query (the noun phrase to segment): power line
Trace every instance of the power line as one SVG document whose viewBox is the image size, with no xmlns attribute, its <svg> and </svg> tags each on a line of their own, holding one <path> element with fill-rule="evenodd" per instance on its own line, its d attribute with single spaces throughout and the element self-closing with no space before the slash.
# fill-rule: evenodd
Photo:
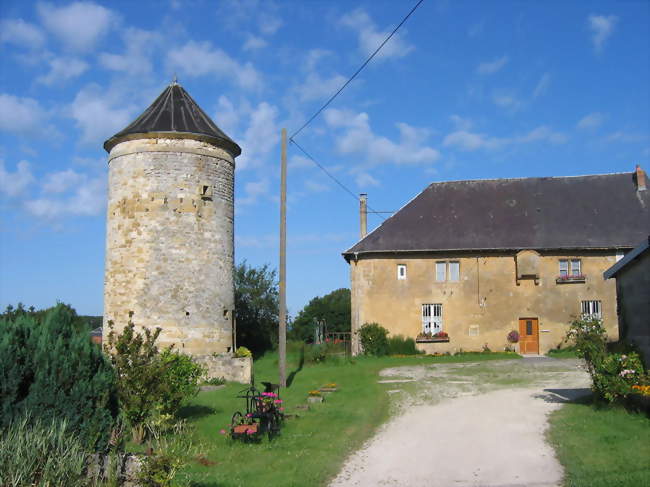
<svg viewBox="0 0 650 487">
<path fill-rule="evenodd" d="M 358 203 L 359 197 L 346 186 L 332 174 L 310 154 L 301 146 L 294 140 L 290 138 L 290 143 L 294 144 L 304 155 L 320 168 L 323 172 L 346 192 L 352 196 Z M 369 206 L 366 207 L 370 210 L 368 213 L 376 214 L 385 221 L 385 218 L 379 213 L 387 213 L 385 212 L 379 212 L 375 210 Z"/>
<path fill-rule="evenodd" d="M 296 131 L 288 138 L 292 143 L 295 136 L 296 136 L 320 114 L 357 76 L 385 45 L 416 10 L 424 0 L 419 0 L 417 3 L 402 20 L 388 36 L 354 73 L 339 89 L 336 93 L 329 98 L 326 103 L 322 106 Z"/>
</svg>

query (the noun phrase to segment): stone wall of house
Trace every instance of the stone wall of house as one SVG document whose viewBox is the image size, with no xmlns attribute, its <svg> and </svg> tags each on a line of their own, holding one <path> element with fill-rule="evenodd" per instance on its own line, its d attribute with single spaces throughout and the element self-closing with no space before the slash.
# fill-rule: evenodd
<svg viewBox="0 0 650 487">
<path fill-rule="evenodd" d="M 109 171 L 104 304 L 104 339 L 109 331 L 107 321 L 113 321 L 117 332 L 131 320 L 138 326 L 163 329 L 158 342 L 162 346 L 174 344 L 179 351 L 195 355 L 206 355 L 232 352 L 233 338 L 234 286 L 233 282 L 234 260 L 233 229 L 234 207 L 234 158 L 229 152 L 219 147 L 198 140 L 171 138 L 148 138 L 120 142 L 109 153 Z"/>
<path fill-rule="evenodd" d="M 621 337 L 626 340 L 635 343 L 643 353 L 646 365 L 650 367 L 650 251 L 645 251 L 641 256 L 626 265 L 616 276 L 616 281 L 620 307 L 619 323 L 621 330 Z"/>
<path fill-rule="evenodd" d="M 517 253 L 509 252 L 474 255 L 463 253 L 413 255 L 360 256 L 357 261 L 351 260 L 352 331 L 356 332 L 364 323 L 377 322 L 389 330 L 391 334 L 414 338 L 422 331 L 422 304 L 442 304 L 442 329 L 449 334 L 449 342 L 423 344 L 419 347 L 430 353 L 437 352 L 480 351 L 485 344 L 493 351 L 503 350 L 507 343 L 506 336 L 510 330 L 519 330 L 519 318 L 539 318 L 539 352 L 543 353 L 561 344 L 566 332 L 568 323 L 581 315 L 581 300 L 601 300 L 603 320 L 611 340 L 618 339 L 615 282 L 603 280 L 601 273 L 616 262 L 616 251 L 584 251 L 576 253 L 540 253 L 536 259 L 527 252 L 519 254 L 519 274 L 517 268 Z M 580 259 L 585 282 L 557 283 L 560 259 Z M 458 282 L 436 282 L 436 262 L 459 261 L 460 273 Z M 397 279 L 397 264 L 407 264 L 407 277 L 403 280 Z M 355 338 L 353 351 L 359 353 L 359 343 Z"/>
</svg>

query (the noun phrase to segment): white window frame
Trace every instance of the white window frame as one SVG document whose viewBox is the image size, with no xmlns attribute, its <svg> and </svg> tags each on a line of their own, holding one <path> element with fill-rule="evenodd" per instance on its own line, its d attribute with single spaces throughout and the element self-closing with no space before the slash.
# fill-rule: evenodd
<svg viewBox="0 0 650 487">
<path fill-rule="evenodd" d="M 581 300 L 581 315 L 583 319 L 602 319 L 602 301 L 598 300 Z"/>
<path fill-rule="evenodd" d="M 567 259 L 560 259 L 559 262 L 559 275 L 560 277 L 569 276 L 569 260 Z"/>
<path fill-rule="evenodd" d="M 431 304 L 422 304 L 422 329 L 424 333 L 428 333 L 435 334 L 443 330 L 443 325 L 442 304 L 438 303 Z"/>
<path fill-rule="evenodd" d="M 569 267 L 570 275 L 571 276 L 573 277 L 582 275 L 581 268 L 581 260 L 579 259 L 571 259 L 569 263 Z"/>
<path fill-rule="evenodd" d="M 397 267 L 397 279 L 400 280 L 406 280 L 407 276 L 407 268 L 406 264 L 398 264 Z"/>
<path fill-rule="evenodd" d="M 458 282 L 460 279 L 460 262 L 458 261 L 449 261 L 448 264 L 448 280 L 451 282 Z M 456 268 L 456 274 L 454 275 L 452 271 L 452 266 Z"/>
<path fill-rule="evenodd" d="M 445 261 L 437 261 L 435 264 L 435 278 L 436 282 L 445 282 L 447 279 L 447 262 Z"/>
</svg>

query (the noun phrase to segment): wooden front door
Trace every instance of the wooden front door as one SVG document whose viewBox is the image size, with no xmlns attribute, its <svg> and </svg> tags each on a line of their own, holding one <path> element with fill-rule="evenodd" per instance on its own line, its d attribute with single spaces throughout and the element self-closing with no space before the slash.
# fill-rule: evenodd
<svg viewBox="0 0 650 487">
<path fill-rule="evenodd" d="M 519 331 L 520 339 L 519 337 L 520 353 L 523 354 L 539 354 L 539 324 L 537 318 L 519 318 Z"/>
</svg>

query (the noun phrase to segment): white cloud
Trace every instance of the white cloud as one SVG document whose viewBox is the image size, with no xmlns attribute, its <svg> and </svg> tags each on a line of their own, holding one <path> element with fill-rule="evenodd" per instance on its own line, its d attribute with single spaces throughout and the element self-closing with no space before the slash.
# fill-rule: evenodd
<svg viewBox="0 0 650 487">
<path fill-rule="evenodd" d="M 374 52 L 390 33 L 390 30 L 382 31 L 378 30 L 377 26 L 365 10 L 359 8 L 344 15 L 340 20 L 341 24 L 355 31 L 358 36 L 359 49 L 366 57 Z M 413 51 L 415 47 L 407 43 L 397 32 L 384 46 L 374 59 L 378 60 L 403 57 Z"/>
<path fill-rule="evenodd" d="M 54 220 L 69 216 L 94 216 L 103 212 L 105 208 L 106 196 L 106 178 L 102 176 L 91 178 L 86 175 L 79 174 L 74 182 L 67 185 L 66 190 L 73 189 L 72 193 L 58 197 L 43 197 L 25 201 L 25 207 L 30 214 L 46 220 Z M 46 182 L 50 179 L 47 175 Z"/>
<path fill-rule="evenodd" d="M 328 191 L 331 187 L 329 185 L 324 183 L 309 179 L 304 181 L 304 187 L 311 192 L 317 193 L 322 192 Z"/>
<path fill-rule="evenodd" d="M 5 169 L 4 161 L 0 159 L 0 192 L 8 197 L 12 198 L 21 195 L 34 180 L 34 178 L 31 172 L 29 161 L 21 161 L 18 163 L 14 172 L 10 172 Z"/>
<path fill-rule="evenodd" d="M 7 43 L 11 43 L 18 46 L 31 49 L 36 49 L 42 47 L 45 42 L 45 36 L 41 30 L 33 24 L 28 23 L 21 19 L 7 19 L 0 22 L 0 42 Z"/>
<path fill-rule="evenodd" d="M 268 11 L 264 11 L 259 14 L 258 19 L 258 25 L 261 33 L 268 35 L 272 35 L 276 33 L 283 25 L 283 21 L 278 17 Z"/>
<path fill-rule="evenodd" d="M 324 78 L 314 72 L 308 74 L 304 82 L 296 88 L 299 97 L 301 101 L 306 102 L 331 96 L 345 83 L 346 78 L 338 74 L 328 78 Z"/>
<path fill-rule="evenodd" d="M 268 154 L 279 142 L 280 132 L 277 122 L 278 109 L 274 106 L 266 102 L 261 102 L 250 114 L 247 128 L 241 141 L 237 141 L 242 149 L 242 154 L 237 159 L 236 166 L 239 171 L 247 168 L 260 166 Z"/>
<path fill-rule="evenodd" d="M 522 102 L 518 98 L 513 95 L 506 94 L 493 95 L 493 101 L 496 105 L 509 110 L 513 111 L 517 111 L 522 106 Z"/>
<path fill-rule="evenodd" d="M 603 47 L 606 41 L 612 34 L 618 21 L 618 17 L 613 15 L 608 16 L 591 14 L 588 18 L 588 26 L 592 33 L 592 41 L 596 51 L 600 51 Z"/>
<path fill-rule="evenodd" d="M 619 130 L 619 131 L 609 134 L 605 139 L 606 142 L 624 142 L 628 143 L 641 142 L 649 140 L 650 136 L 645 134 L 629 132 L 627 131 Z"/>
<path fill-rule="evenodd" d="M 501 57 L 490 62 L 486 62 L 479 64 L 476 70 L 478 74 L 488 75 L 493 74 L 497 72 L 503 68 L 507 63 L 509 59 L 508 56 L 505 55 Z"/>
<path fill-rule="evenodd" d="M 246 51 L 251 51 L 261 49 L 267 46 L 268 42 L 262 38 L 254 35 L 250 35 L 244 44 L 242 49 Z"/>
<path fill-rule="evenodd" d="M 42 108 L 37 101 L 31 98 L 22 98 L 7 94 L 0 94 L 0 131 L 4 131 L 20 135 L 35 137 L 42 135 L 53 135 L 56 133 L 55 129 L 47 124 L 47 120 L 49 116 Z"/>
<path fill-rule="evenodd" d="M 580 119 L 576 125 L 578 129 L 593 129 L 599 127 L 603 122 L 605 117 L 602 113 L 594 112 L 587 115 Z"/>
<path fill-rule="evenodd" d="M 324 114 L 326 123 L 331 127 L 342 129 L 343 133 L 336 138 L 336 148 L 340 153 L 349 154 L 363 154 L 370 164 L 390 163 L 395 164 L 425 164 L 434 162 L 441 156 L 437 150 L 424 144 L 429 134 L 426 129 L 417 128 L 401 122 L 396 124 L 400 134 L 399 142 L 394 142 L 387 138 L 373 133 L 369 123 L 369 116 L 365 113 L 354 113 L 348 110 L 328 109 Z"/>
<path fill-rule="evenodd" d="M 55 57 L 48 61 L 50 68 L 49 72 L 45 75 L 38 77 L 36 81 L 47 85 L 51 85 L 69 80 L 77 77 L 84 73 L 88 68 L 88 64 L 82 60 L 77 58 Z"/>
<path fill-rule="evenodd" d="M 470 119 L 462 117 L 456 114 L 451 114 L 450 118 L 455 125 L 458 130 L 469 130 L 473 126 L 473 122 Z"/>
<path fill-rule="evenodd" d="M 45 2 L 37 4 L 37 10 L 42 22 L 46 28 L 62 41 L 65 46 L 71 49 L 82 52 L 92 51 L 101 38 L 105 36 L 116 22 L 117 17 L 111 10 L 91 2 L 75 2 L 68 5 L 59 7 Z"/>
<path fill-rule="evenodd" d="M 549 73 L 544 73 L 538 82 L 533 92 L 533 98 L 537 98 L 542 95 L 546 93 L 550 84 L 550 77 Z"/>
<path fill-rule="evenodd" d="M 181 74 L 190 77 L 197 77 L 211 75 L 219 79 L 233 79 L 241 88 L 252 89 L 258 89 L 262 87 L 262 80 L 260 75 L 251 63 L 241 64 L 236 61 L 220 48 L 215 47 L 209 42 L 201 42 L 189 41 L 185 45 L 171 50 L 167 56 L 167 63 L 172 70 L 179 70 Z"/>
<path fill-rule="evenodd" d="M 245 183 L 244 188 L 245 196 L 236 199 L 237 205 L 243 206 L 247 206 L 255 204 L 259 199 L 261 197 L 269 193 L 269 183 L 268 179 L 261 179 L 261 180 L 249 182 Z"/>
<path fill-rule="evenodd" d="M 362 172 L 356 175 L 355 181 L 358 187 L 362 188 L 367 187 L 375 187 L 380 186 L 380 182 L 370 174 L 366 172 Z"/>
<path fill-rule="evenodd" d="M 287 165 L 289 170 L 294 169 L 299 169 L 316 167 L 314 163 L 309 159 L 305 157 L 298 155 L 292 155 L 289 160 Z"/>
<path fill-rule="evenodd" d="M 153 71 L 152 56 L 154 51 L 159 45 L 162 39 L 161 35 L 155 32 L 134 28 L 128 28 L 123 32 L 122 37 L 124 42 L 125 50 L 122 54 L 107 53 L 105 52 L 100 54 L 99 59 L 100 64 L 105 68 L 114 71 L 123 72 L 132 75 L 136 75 L 147 74 Z"/>
<path fill-rule="evenodd" d="M 62 193 L 84 180 L 84 176 L 82 174 L 78 173 L 71 169 L 66 169 L 68 170 L 47 174 L 42 185 L 43 191 L 47 193 Z"/>
<path fill-rule="evenodd" d="M 131 105 L 126 105 L 120 100 L 115 99 L 109 94 L 105 94 L 98 85 L 89 85 L 79 91 L 70 107 L 70 115 L 76 122 L 77 127 L 82 131 L 81 142 L 87 144 L 95 144 L 104 141 L 126 126 L 131 122 L 133 111 Z"/>
<path fill-rule="evenodd" d="M 249 114 L 251 110 L 250 105 L 246 102 L 240 101 L 237 107 L 233 104 L 229 98 L 224 95 L 221 95 L 218 100 L 216 113 L 213 118 L 216 124 L 228 135 L 232 137 L 236 134 L 240 121 L 245 114 Z"/>
<path fill-rule="evenodd" d="M 494 137 L 479 133 L 470 132 L 466 130 L 458 130 L 447 135 L 443 140 L 443 146 L 456 148 L 463 151 L 488 150 L 497 150 L 509 146 L 519 145 L 539 141 L 545 141 L 552 144 L 560 144 L 565 142 L 569 139 L 563 133 L 555 132 L 545 126 L 540 126 L 523 135 L 511 137 Z"/>
</svg>

